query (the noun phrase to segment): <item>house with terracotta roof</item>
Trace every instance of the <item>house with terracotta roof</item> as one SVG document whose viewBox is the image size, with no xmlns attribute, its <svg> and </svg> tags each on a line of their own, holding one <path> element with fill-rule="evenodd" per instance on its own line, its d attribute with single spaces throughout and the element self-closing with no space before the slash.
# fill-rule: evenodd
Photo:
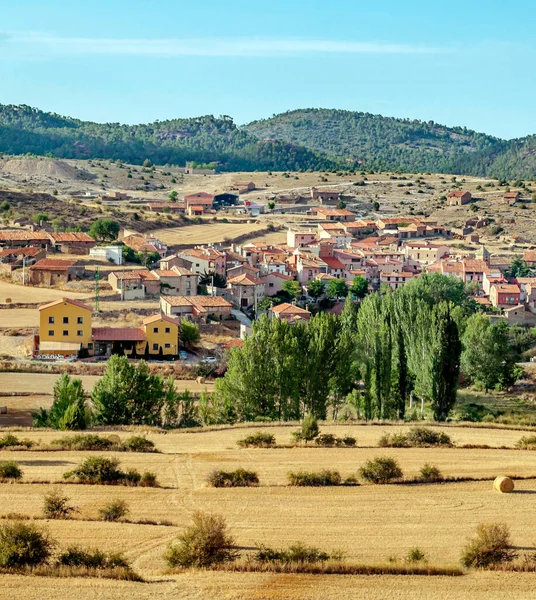
<svg viewBox="0 0 536 600">
<path fill-rule="evenodd" d="M 218 296 L 168 296 L 162 295 L 160 298 L 160 309 L 162 313 L 170 317 L 184 318 L 192 320 L 208 320 L 209 318 L 220 319 L 228 317 L 232 311 L 232 304 L 223 298 Z"/>
<path fill-rule="evenodd" d="M 46 257 L 46 249 L 35 247 L 29 247 L 25 248 L 5 248 L 0 251 L 0 271 L 11 271 L 24 265 L 29 266 Z"/>
<path fill-rule="evenodd" d="M 174 266 L 170 269 L 160 269 L 151 271 L 157 276 L 160 283 L 159 293 L 163 293 L 167 295 L 189 296 L 193 295 L 197 295 L 197 290 L 199 282 L 199 275 L 187 269 L 180 267 Z"/>
<path fill-rule="evenodd" d="M 186 213 L 190 216 L 202 216 L 213 211 L 214 195 L 206 192 L 199 192 L 197 193 L 188 195 L 184 197 L 184 201 L 186 209 Z"/>
<path fill-rule="evenodd" d="M 449 247 L 445 245 L 425 242 L 409 242 L 404 245 L 404 253 L 407 258 L 417 261 L 423 264 L 429 264 L 437 261 L 449 255 Z"/>
<path fill-rule="evenodd" d="M 530 251 L 525 251 L 523 255 L 523 259 L 527 264 L 527 265 L 532 267 L 536 266 L 536 251 L 532 250 L 528 250 Z"/>
<path fill-rule="evenodd" d="M 472 192 L 459 190 L 450 191 L 447 197 L 448 199 L 448 204 L 451 206 L 461 206 L 466 204 L 470 202 L 472 198 Z"/>
<path fill-rule="evenodd" d="M 227 287 L 230 293 L 230 296 L 235 305 L 240 308 L 247 309 L 254 307 L 265 295 L 265 284 L 261 279 L 246 273 L 227 280 Z"/>
<path fill-rule="evenodd" d="M 297 248 L 306 246 L 316 241 L 317 237 L 317 231 L 311 229 L 305 230 L 289 228 L 287 231 L 287 245 L 291 248 Z"/>
<path fill-rule="evenodd" d="M 108 282 L 114 291 L 119 292 L 122 300 L 127 300 L 142 299 L 148 296 L 158 296 L 160 293 L 160 281 L 157 275 L 153 272 L 146 269 L 137 269 L 133 270 L 111 271 L 108 276 Z"/>
<path fill-rule="evenodd" d="M 385 272 L 381 271 L 379 275 L 379 281 L 380 285 L 386 285 L 390 287 L 393 291 L 404 285 L 414 277 L 414 274 L 410 272 Z"/>
<path fill-rule="evenodd" d="M 520 305 L 520 299 L 521 291 L 518 285 L 505 283 L 496 283 L 491 286 L 489 297 L 490 295 L 490 300 L 493 306 L 497 308 L 504 308 Z"/>
<path fill-rule="evenodd" d="M 36 354 L 43 358 L 55 358 L 63 356 L 76 355 L 83 349 L 93 351 L 92 332 L 92 308 L 84 303 L 67 298 L 63 298 L 38 307 L 39 315 L 39 336 Z"/>
<path fill-rule="evenodd" d="M 82 232 L 56 233 L 51 232 L 48 235 L 51 241 L 52 248 L 56 251 L 69 254 L 74 254 L 85 255 L 89 254 L 91 248 L 95 247 L 96 243 L 94 239 L 89 234 Z"/>
<path fill-rule="evenodd" d="M 38 261 L 29 268 L 29 283 L 32 285 L 42 285 L 51 286 L 59 284 L 64 284 L 70 281 L 74 280 L 83 276 L 85 270 L 84 265 L 80 265 L 77 260 L 57 259 L 52 259 L 46 258 Z"/>
<path fill-rule="evenodd" d="M 310 194 L 313 200 L 318 200 L 322 203 L 327 202 L 338 202 L 340 195 L 340 191 L 335 189 L 328 189 L 324 188 L 320 189 L 312 186 Z"/>
<path fill-rule="evenodd" d="M 283 285 L 284 283 L 293 279 L 290 275 L 283 274 L 277 271 L 271 271 L 265 274 L 261 274 L 259 278 L 264 284 L 265 295 L 272 296 L 279 294 L 283 289 Z"/>
<path fill-rule="evenodd" d="M 315 207 L 310 210 L 312 215 L 328 221 L 350 222 L 355 220 L 355 214 L 348 210 L 344 209 L 334 209 L 322 207 Z"/>
<path fill-rule="evenodd" d="M 520 192 L 514 191 L 516 192 L 507 192 L 503 195 L 503 199 L 506 204 L 510 206 L 517 202 L 520 198 L 521 196 Z"/>
<path fill-rule="evenodd" d="M 309 321 L 311 317 L 310 311 L 304 309 L 289 303 L 284 303 L 271 307 L 268 311 L 270 318 L 277 318 L 293 324 L 300 321 Z"/>
<path fill-rule="evenodd" d="M 127 246 L 131 248 L 136 252 L 156 253 L 160 255 L 161 259 L 165 257 L 167 253 L 167 246 L 154 237 L 135 233 L 123 237 L 121 241 Z"/>
<path fill-rule="evenodd" d="M 202 275 L 206 273 L 215 272 L 225 276 L 226 262 L 226 257 L 225 252 L 220 251 L 210 246 L 199 246 L 197 247 L 179 252 L 178 256 L 192 263 L 191 270 L 195 273 Z"/>
</svg>

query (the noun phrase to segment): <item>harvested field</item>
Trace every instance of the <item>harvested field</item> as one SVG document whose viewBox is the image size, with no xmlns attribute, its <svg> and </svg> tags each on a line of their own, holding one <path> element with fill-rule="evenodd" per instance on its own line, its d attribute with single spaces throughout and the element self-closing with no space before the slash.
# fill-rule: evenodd
<svg viewBox="0 0 536 600">
<path fill-rule="evenodd" d="M 138 584 L 99 580 L 70 580 L 69 585 L 59 580 L 0 575 L 2 597 L 55 598 L 60 589 L 64 598 L 94 599 L 153 598 L 295 599 L 384 598 L 424 599 L 429 598 L 532 598 L 536 575 L 523 573 L 473 573 L 457 578 L 402 576 L 325 576 L 187 571 L 178 575 L 166 575 L 162 554 L 168 542 L 187 525 L 194 510 L 217 512 L 226 517 L 239 546 L 246 549 L 262 543 L 281 548 L 300 540 L 328 550 L 342 549 L 350 561 L 368 564 L 384 563 L 389 555 L 402 559 L 413 546 L 423 549 L 432 565 L 445 566 L 457 564 L 461 548 L 479 522 L 506 521 L 517 546 L 533 548 L 533 534 L 535 479 L 516 482 L 516 492 L 505 496 L 494 492 L 490 481 L 411 486 L 398 485 L 321 488 L 292 488 L 285 485 L 288 470 L 336 468 L 344 475 L 356 471 L 367 458 L 383 454 L 396 457 L 408 477 L 416 474 L 425 461 L 436 465 L 447 475 L 493 476 L 500 473 L 536 474 L 533 453 L 513 450 L 427 449 L 371 449 L 385 430 L 394 431 L 401 427 L 345 425 L 322 427 L 322 432 L 356 436 L 360 447 L 347 449 L 306 448 L 238 449 L 235 442 L 250 433 L 269 428 L 251 427 L 225 428 L 216 431 L 147 433 L 161 454 L 97 453 L 118 458 L 123 467 L 155 471 L 164 489 L 65 485 L 61 487 L 81 511 L 80 518 L 96 518 L 99 507 L 112 498 L 122 498 L 129 504 L 132 519 L 168 520 L 178 525 L 173 527 L 76 520 L 46 522 L 51 532 L 64 545 L 75 544 L 124 551 L 135 569 L 152 583 Z M 46 452 L 5 450 L 0 457 L 17 460 L 24 472 L 23 481 L 53 481 L 90 453 L 66 451 Z M 48 484 L 0 484 L 0 513 L 17 512 L 38 517 Z M 443 427 L 457 443 L 512 445 L 524 432 L 500 429 Z M 205 478 L 213 468 L 235 469 L 239 466 L 257 471 L 262 485 L 258 488 L 217 489 L 206 487 Z M 23 437 L 48 442 L 66 433 L 36 430 L 24 432 Z M 269 427 L 279 444 L 288 443 L 293 426 Z M 115 432 L 123 438 L 131 433 Z"/>
<path fill-rule="evenodd" d="M 164 228 L 150 232 L 167 245 L 187 244 L 191 245 L 223 242 L 227 239 L 231 239 L 263 229 L 266 226 L 256 223 L 249 223 L 245 221 L 242 223 L 224 223 L 220 222 L 214 223 L 208 223 L 177 228 Z"/>
<path fill-rule="evenodd" d="M 0 328 L 25 327 L 38 327 L 39 323 L 39 314 L 37 310 L 32 308 L 27 309 L 6 309 L 0 310 Z"/>
<path fill-rule="evenodd" d="M 8 298 L 13 303 L 36 303 L 40 304 L 53 301 L 64 297 L 77 298 L 87 298 L 88 294 L 72 292 L 67 292 L 63 290 L 58 290 L 51 288 L 42 288 L 38 287 L 17 285 L 0 280 L 0 304 L 5 304 Z"/>
</svg>

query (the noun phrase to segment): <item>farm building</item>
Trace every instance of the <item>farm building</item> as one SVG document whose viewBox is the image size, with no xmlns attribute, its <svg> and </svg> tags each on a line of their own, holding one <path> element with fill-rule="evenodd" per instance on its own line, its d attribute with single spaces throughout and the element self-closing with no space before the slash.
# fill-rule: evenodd
<svg viewBox="0 0 536 600">
<path fill-rule="evenodd" d="M 472 198 L 472 194 L 468 191 L 454 190 L 456 191 L 451 191 L 448 195 L 448 204 L 452 206 L 459 206 L 467 204 Z"/>
<path fill-rule="evenodd" d="M 64 253 L 85 255 L 89 254 L 90 249 L 96 245 L 95 241 L 89 234 L 81 232 L 75 232 L 71 233 L 49 233 L 48 235 L 51 241 L 51 244 L 54 250 Z"/>
<path fill-rule="evenodd" d="M 51 245 L 51 241 L 47 233 L 43 231 L 37 232 L 8 230 L 0 231 L 0 247 L 28 247 L 30 246 L 43 248 L 47 248 Z"/>
<path fill-rule="evenodd" d="M 89 252 L 90 257 L 113 263 L 117 265 L 123 265 L 122 250 L 122 246 L 100 246 L 91 248 Z"/>
<path fill-rule="evenodd" d="M 327 202 L 338 202 L 340 194 L 339 190 L 327 189 L 319 189 L 315 187 L 311 187 L 311 198 L 314 200 L 319 200 L 320 203 Z"/>
<path fill-rule="evenodd" d="M 184 201 L 186 207 L 186 211 L 189 216 L 198 216 L 212 212 L 214 200 L 214 195 L 204 192 L 198 192 L 198 193 L 185 196 Z"/>
<path fill-rule="evenodd" d="M 355 220 L 355 214 L 345 209 L 334 209 L 324 208 L 320 207 L 311 209 L 311 214 L 327 221 L 338 221 L 349 222 Z"/>
<path fill-rule="evenodd" d="M 521 196 L 519 192 L 508 192 L 503 195 L 503 199 L 508 206 L 512 205 L 519 200 Z"/>
<path fill-rule="evenodd" d="M 161 296 L 160 301 L 160 308 L 162 313 L 171 317 L 177 317 L 198 320 L 205 320 L 211 317 L 222 319 L 229 316 L 232 311 L 232 305 L 223 298 L 219 297 L 205 296 L 191 296 L 187 297 L 181 296 Z"/>
<path fill-rule="evenodd" d="M 64 284 L 77 278 L 83 276 L 85 269 L 83 265 L 79 265 L 77 260 L 50 259 L 45 258 L 32 265 L 29 269 L 29 283 L 33 285 L 44 285 L 51 286 L 57 284 Z"/>
<path fill-rule="evenodd" d="M 233 206 L 237 204 L 239 199 L 237 194 L 229 192 L 222 192 L 214 195 L 214 200 L 213 204 L 214 208 L 218 208 L 222 206 Z"/>
<path fill-rule="evenodd" d="M 35 247 L 30 247 L 26 248 L 6 248 L 0 251 L 0 270 L 5 271 L 10 271 L 18 267 L 25 265 L 30 265 L 46 257 L 46 250 Z"/>
</svg>

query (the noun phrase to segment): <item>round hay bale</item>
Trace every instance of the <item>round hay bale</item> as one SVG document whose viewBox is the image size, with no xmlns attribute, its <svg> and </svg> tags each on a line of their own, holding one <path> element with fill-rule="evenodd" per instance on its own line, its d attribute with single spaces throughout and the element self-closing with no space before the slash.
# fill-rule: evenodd
<svg viewBox="0 0 536 600">
<path fill-rule="evenodd" d="M 198 384 L 204 384 L 205 382 L 205 378 L 201 376 L 198 376 L 196 380 Z"/>
<path fill-rule="evenodd" d="M 513 480 L 507 477 L 503 476 L 498 476 L 494 481 L 493 487 L 495 491 L 502 493 L 511 493 L 514 489 L 514 484 Z"/>
</svg>

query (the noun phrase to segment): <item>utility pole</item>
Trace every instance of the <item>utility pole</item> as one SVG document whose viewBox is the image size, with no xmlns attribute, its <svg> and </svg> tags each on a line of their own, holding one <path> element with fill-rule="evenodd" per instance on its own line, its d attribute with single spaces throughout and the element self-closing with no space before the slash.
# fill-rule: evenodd
<svg viewBox="0 0 536 600">
<path fill-rule="evenodd" d="M 95 312 L 98 313 L 100 312 L 100 289 L 99 285 L 100 277 L 100 271 L 99 266 L 96 267 L 95 276 Z"/>
<path fill-rule="evenodd" d="M 22 272 L 22 284 L 24 287 L 25 283 L 25 273 L 26 259 L 23 255 Z"/>
</svg>

